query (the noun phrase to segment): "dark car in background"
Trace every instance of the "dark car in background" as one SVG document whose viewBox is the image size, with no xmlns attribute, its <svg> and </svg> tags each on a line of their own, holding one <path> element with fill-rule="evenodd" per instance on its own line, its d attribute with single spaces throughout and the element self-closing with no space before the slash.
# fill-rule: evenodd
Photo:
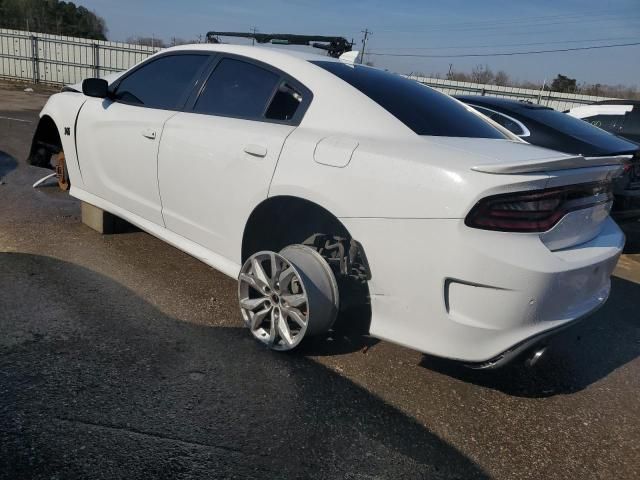
<svg viewBox="0 0 640 480">
<path fill-rule="evenodd" d="M 624 172 L 614 183 L 615 200 L 612 215 L 619 220 L 634 219 L 640 217 L 640 145 L 608 132 L 589 123 L 551 108 L 519 100 L 482 96 L 456 96 L 457 99 L 471 106 L 524 140 L 532 144 L 571 154 L 579 154 L 585 157 L 596 157 L 626 155 L 630 156 L 629 161 L 625 163 Z"/>
<path fill-rule="evenodd" d="M 638 143 L 640 143 L 640 100 L 607 100 L 588 105 L 580 106 L 570 109 L 567 113 L 572 116 L 580 119 L 600 128 Z"/>
</svg>

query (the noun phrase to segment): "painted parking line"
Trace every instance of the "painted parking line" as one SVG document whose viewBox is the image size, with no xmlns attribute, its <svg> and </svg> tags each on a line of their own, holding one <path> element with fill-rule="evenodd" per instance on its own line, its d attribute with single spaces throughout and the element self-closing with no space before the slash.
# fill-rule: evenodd
<svg viewBox="0 0 640 480">
<path fill-rule="evenodd" d="M 28 120 L 21 119 L 17 118 L 10 117 L 0 116 L 0 120 L 7 120 L 20 122 L 27 123 L 33 123 L 32 121 Z"/>
</svg>

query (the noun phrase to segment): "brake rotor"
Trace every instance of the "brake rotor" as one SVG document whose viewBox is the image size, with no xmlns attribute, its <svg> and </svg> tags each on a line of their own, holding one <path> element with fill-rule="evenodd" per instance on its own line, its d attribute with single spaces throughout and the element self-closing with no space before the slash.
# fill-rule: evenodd
<svg viewBox="0 0 640 480">
<path fill-rule="evenodd" d="M 68 176 L 68 172 L 65 163 L 65 156 L 63 151 L 62 151 L 52 157 L 55 164 L 55 170 L 59 188 L 64 191 L 70 190 L 70 181 Z"/>
</svg>

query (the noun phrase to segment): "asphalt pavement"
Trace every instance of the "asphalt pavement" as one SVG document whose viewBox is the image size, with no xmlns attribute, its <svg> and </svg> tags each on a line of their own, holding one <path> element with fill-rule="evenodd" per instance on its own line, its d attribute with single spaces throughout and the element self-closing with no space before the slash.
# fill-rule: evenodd
<svg viewBox="0 0 640 480">
<path fill-rule="evenodd" d="M 142 231 L 102 236 L 81 224 L 79 202 L 53 186 L 30 188 L 47 171 L 26 165 L 25 160 L 40 109 L 50 92 L 0 84 L 0 479 L 146 478 L 458 479 L 640 478 L 640 264 L 639 225 L 628 226 L 630 245 L 617 270 L 610 299 L 602 310 L 554 339 L 546 356 L 532 369 L 517 364 L 498 371 L 475 371 L 343 329 L 306 345 L 298 352 L 281 354 L 265 350 L 244 330 L 237 306 L 235 282 Z"/>
</svg>

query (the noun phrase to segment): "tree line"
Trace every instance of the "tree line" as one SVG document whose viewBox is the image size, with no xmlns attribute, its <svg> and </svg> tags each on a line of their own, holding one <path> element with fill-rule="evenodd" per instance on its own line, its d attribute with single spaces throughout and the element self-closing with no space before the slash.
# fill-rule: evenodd
<svg viewBox="0 0 640 480">
<path fill-rule="evenodd" d="M 566 93 L 571 93 L 629 99 L 640 99 L 640 92 L 636 86 L 619 85 L 610 85 L 598 83 L 590 84 L 562 74 L 559 74 L 545 84 L 545 90 Z M 502 70 L 495 72 L 487 65 L 479 64 L 472 68 L 471 72 L 456 71 L 451 67 L 445 76 L 438 73 L 429 75 L 417 74 L 434 78 L 445 78 L 449 80 L 503 86 L 533 89 L 542 89 L 542 84 L 528 81 L 519 81 L 511 78 L 509 74 Z"/>
<path fill-rule="evenodd" d="M 106 35 L 108 30 L 104 19 L 82 6 L 77 6 L 72 2 L 53 0 L 0 0 L 0 28 L 4 28 L 70 36 L 101 40 L 107 40 Z"/>
</svg>

